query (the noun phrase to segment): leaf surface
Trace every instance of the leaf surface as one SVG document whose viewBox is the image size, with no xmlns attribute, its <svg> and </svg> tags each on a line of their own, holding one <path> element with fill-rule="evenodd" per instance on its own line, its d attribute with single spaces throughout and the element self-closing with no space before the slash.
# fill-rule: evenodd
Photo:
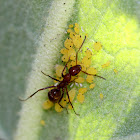
<svg viewBox="0 0 140 140">
<path fill-rule="evenodd" d="M 0 59 L 1 57 L 0 66 L 1 77 L 0 120 L 1 139 L 12 139 L 13 135 L 16 140 L 26 139 L 35 140 L 39 139 L 43 140 L 68 139 L 76 140 L 95 139 L 105 140 L 110 139 L 139 139 L 140 125 L 139 117 L 140 113 L 139 78 L 139 70 L 140 66 L 139 62 L 140 58 L 140 52 L 139 48 L 140 44 L 140 29 L 139 25 L 140 21 L 140 11 L 138 7 L 140 6 L 139 1 L 123 0 L 114 1 L 104 0 L 98 0 L 66 1 L 62 0 L 44 1 L 24 1 L 20 2 L 15 0 L 11 1 L 2 1 L 3 8 L 1 5 L 0 11 L 2 13 L 0 26 L 1 30 L 0 35 Z M 50 75 L 54 74 L 54 68 L 56 64 L 62 64 L 60 51 L 66 38 L 65 32 L 68 24 L 72 24 L 77 22 L 82 29 L 82 35 L 88 34 L 88 37 L 83 47 L 83 51 L 87 47 L 93 51 L 92 64 L 98 71 L 98 74 L 106 78 L 106 80 L 99 79 L 98 77 L 95 77 L 95 88 L 85 93 L 86 100 L 83 104 L 78 103 L 77 101 L 73 103 L 75 109 L 81 116 L 76 116 L 72 111 L 60 113 L 55 112 L 54 109 L 46 111 L 42 110 L 42 102 L 46 99 L 48 90 L 41 92 L 28 101 L 21 103 L 18 99 L 19 96 L 24 97 L 28 96 L 38 89 L 53 84 L 51 80 L 40 73 L 41 70 Z M 93 44 L 93 43 L 97 41 L 102 43 L 102 50 L 98 52 L 93 50 Z M 101 66 L 110 60 L 110 66 L 103 68 Z M 43 119 L 47 125 L 41 126 L 40 122 Z M 101 92 L 103 95 L 103 100 L 99 96 Z M 117 73 L 113 72 L 115 68 L 119 72 Z"/>
</svg>

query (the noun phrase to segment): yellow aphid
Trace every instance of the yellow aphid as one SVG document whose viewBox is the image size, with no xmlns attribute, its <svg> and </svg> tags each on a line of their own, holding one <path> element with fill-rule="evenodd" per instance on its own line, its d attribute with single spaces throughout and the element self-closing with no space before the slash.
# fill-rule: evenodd
<svg viewBox="0 0 140 140">
<path fill-rule="evenodd" d="M 115 69 L 114 70 L 114 71 L 117 75 L 118 71 Z"/>
<path fill-rule="evenodd" d="M 76 53 L 74 49 L 72 48 L 68 50 L 68 57 L 70 57 L 70 60 L 75 60 L 76 56 Z"/>
<path fill-rule="evenodd" d="M 68 62 L 67 67 L 69 70 L 71 66 L 72 68 L 71 62 Z"/>
<path fill-rule="evenodd" d="M 74 81 L 75 79 L 75 77 L 73 75 L 71 78 L 71 81 Z"/>
<path fill-rule="evenodd" d="M 110 65 L 110 61 L 108 61 L 108 62 L 102 65 L 102 68 L 108 67 Z"/>
<path fill-rule="evenodd" d="M 91 58 L 92 54 L 92 53 L 88 48 L 85 53 L 87 58 Z"/>
<path fill-rule="evenodd" d="M 83 103 L 85 98 L 83 94 L 81 93 L 80 92 L 77 96 L 77 100 L 81 103 Z"/>
<path fill-rule="evenodd" d="M 64 43 L 64 46 L 68 49 L 69 49 L 73 47 L 73 43 L 72 39 L 68 38 L 67 38 Z"/>
<path fill-rule="evenodd" d="M 92 83 L 94 79 L 95 78 L 91 75 L 87 75 L 86 81 L 89 83 Z"/>
<path fill-rule="evenodd" d="M 46 110 L 51 108 L 54 104 L 54 103 L 49 100 L 46 100 L 43 104 L 43 109 L 47 109 Z"/>
<path fill-rule="evenodd" d="M 66 98 L 62 98 L 61 102 L 60 103 L 64 108 L 67 104 Z"/>
<path fill-rule="evenodd" d="M 43 120 L 41 120 L 40 123 L 43 127 L 45 125 L 45 121 Z"/>
<path fill-rule="evenodd" d="M 55 103 L 55 108 L 56 112 L 62 112 L 63 108 L 57 103 Z"/>
<path fill-rule="evenodd" d="M 95 42 L 93 46 L 95 51 L 98 51 L 102 49 L 102 46 L 100 42 Z"/>
<path fill-rule="evenodd" d="M 76 65 L 76 61 L 71 61 L 70 63 L 70 67 L 75 66 Z"/>
<path fill-rule="evenodd" d="M 80 64 L 82 68 L 82 71 L 86 71 L 87 68 L 86 67 L 84 64 Z"/>
<path fill-rule="evenodd" d="M 68 33 L 74 32 L 73 31 L 72 29 L 68 29 L 67 32 Z"/>
<path fill-rule="evenodd" d="M 63 62 L 68 62 L 69 58 L 68 54 L 64 54 L 61 59 L 62 59 Z"/>
<path fill-rule="evenodd" d="M 60 81 L 64 80 L 63 79 L 63 77 L 60 77 L 56 76 L 56 80 L 57 79 Z M 60 83 L 58 81 L 54 80 L 54 83 Z M 54 88 L 49 88 L 52 89 Z M 64 73 L 65 75 L 65 72 Z M 55 73 L 55 75 L 56 75 L 56 74 Z"/>
<path fill-rule="evenodd" d="M 70 32 L 70 35 L 69 35 L 72 40 L 75 36 L 77 34 L 74 32 Z"/>
<path fill-rule="evenodd" d="M 74 30 L 76 34 L 79 34 L 80 29 L 78 28 L 80 27 L 74 27 Z"/>
<path fill-rule="evenodd" d="M 96 73 L 97 75 L 97 70 L 93 67 L 89 67 L 91 68 L 88 68 L 86 72 L 89 74 L 95 75 Z"/>
<path fill-rule="evenodd" d="M 64 48 L 62 48 L 60 52 L 63 54 L 67 54 L 68 53 L 68 49 Z"/>
<path fill-rule="evenodd" d="M 68 106 L 68 109 L 72 109 L 72 107 L 70 103 Z"/>
<path fill-rule="evenodd" d="M 73 101 L 76 93 L 76 89 L 74 88 L 72 89 L 68 92 L 70 99 L 71 103 Z M 69 102 L 68 97 L 67 95 L 66 97 L 66 101 Z"/>
<path fill-rule="evenodd" d="M 71 63 L 71 66 L 75 66 L 76 65 L 76 61 L 74 60 L 75 61 L 71 61 L 70 65 Z M 77 61 L 77 64 L 80 64 L 80 61 Z"/>
<path fill-rule="evenodd" d="M 75 82 L 79 83 L 83 83 L 85 80 L 85 79 L 81 77 L 77 77 L 79 78 L 75 79 Z"/>
<path fill-rule="evenodd" d="M 59 78 L 60 77 L 62 76 L 62 72 L 64 68 L 64 66 L 60 65 L 56 65 L 55 69 L 56 67 L 56 74 Z M 64 71 L 64 74 L 66 74 L 66 68 Z"/>
<path fill-rule="evenodd" d="M 69 63 L 68 63 L 67 67 L 68 65 L 68 69 L 71 67 L 76 65 L 76 61 L 74 60 L 73 60 Z M 77 64 L 80 65 L 80 61 L 77 61 Z"/>
<path fill-rule="evenodd" d="M 73 38 L 73 44 L 74 44 L 76 48 L 80 48 L 81 44 L 82 46 L 83 40 L 82 38 L 81 35 L 75 35 Z"/>
<path fill-rule="evenodd" d="M 82 63 L 87 69 L 91 64 L 91 59 L 86 57 L 87 56 L 83 57 L 82 62 Z"/>
<path fill-rule="evenodd" d="M 75 23 L 75 26 L 79 27 L 79 24 L 77 23 Z"/>
<path fill-rule="evenodd" d="M 95 87 L 95 82 L 94 84 L 92 84 L 88 87 L 91 89 Z"/>
<path fill-rule="evenodd" d="M 71 24 L 67 27 L 72 28 L 73 28 L 73 24 Z"/>
<path fill-rule="evenodd" d="M 87 93 L 87 88 L 80 88 L 79 91 L 79 93 L 84 94 L 86 91 Z"/>
<path fill-rule="evenodd" d="M 103 94 L 101 92 L 100 95 L 99 94 L 101 101 L 103 98 Z"/>
<path fill-rule="evenodd" d="M 88 34 L 86 33 L 85 35 L 87 39 L 88 35 Z"/>
<path fill-rule="evenodd" d="M 77 23 L 75 23 L 75 27 L 79 27 L 79 24 Z"/>
</svg>

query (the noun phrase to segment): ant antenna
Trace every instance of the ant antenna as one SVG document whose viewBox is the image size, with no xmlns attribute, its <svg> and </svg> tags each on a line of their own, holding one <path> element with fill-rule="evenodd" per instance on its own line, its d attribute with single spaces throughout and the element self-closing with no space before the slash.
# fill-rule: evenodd
<svg viewBox="0 0 140 140">
<path fill-rule="evenodd" d="M 77 66 L 77 62 L 78 54 L 84 43 L 86 39 L 86 35 L 79 49 L 76 54 L 76 64 Z"/>
<path fill-rule="evenodd" d="M 96 75 L 93 76 L 95 76 L 103 79 L 106 80 L 104 77 Z"/>
<path fill-rule="evenodd" d="M 98 77 L 103 79 L 106 80 L 104 77 L 96 75 L 95 73 L 95 75 L 87 73 L 88 72 L 82 71 L 84 73 L 88 75 L 90 75 Z"/>
<path fill-rule="evenodd" d="M 42 90 L 49 89 L 47 88 L 57 87 L 55 86 L 49 86 L 51 87 L 46 87 L 38 90 L 29 96 L 28 98 L 24 99 L 19 98 L 20 101 L 25 101 L 32 97 L 33 96 L 38 92 Z"/>
</svg>

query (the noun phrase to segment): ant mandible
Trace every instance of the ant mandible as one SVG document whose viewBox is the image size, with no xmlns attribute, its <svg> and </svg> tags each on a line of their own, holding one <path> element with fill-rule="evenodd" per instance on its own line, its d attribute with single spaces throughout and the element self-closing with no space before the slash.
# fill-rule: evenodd
<svg viewBox="0 0 140 140">
<path fill-rule="evenodd" d="M 62 99 L 64 95 L 64 91 L 66 90 L 66 93 L 68 97 L 69 102 L 71 105 L 76 115 L 80 115 L 76 113 L 72 104 L 70 100 L 70 98 L 68 92 L 67 86 L 72 82 L 74 81 L 75 79 L 72 81 L 71 80 L 71 76 L 75 76 L 79 74 L 77 73 L 80 73 L 80 71 L 88 75 L 92 75 L 94 74 L 90 74 L 84 71 L 82 71 L 82 69 L 81 65 L 77 65 L 77 62 L 78 54 L 84 43 L 86 39 L 86 35 L 79 49 L 76 54 L 76 65 L 72 67 L 70 67 L 69 71 L 70 72 L 64 75 L 63 73 L 66 68 L 69 61 L 66 64 L 62 72 L 62 74 L 63 80 L 61 81 L 57 79 L 50 76 L 51 75 L 46 75 L 45 73 L 41 71 L 43 74 L 47 76 L 56 81 L 61 82 L 56 86 L 51 86 L 43 88 L 40 89 L 35 92 L 27 98 L 25 99 L 20 99 L 21 101 L 25 101 L 32 97 L 33 96 L 38 92 L 42 90 L 48 89 L 50 88 L 54 88 L 52 89 L 48 92 L 48 97 L 50 101 L 54 103 L 58 103 L 62 108 L 66 108 L 67 111 L 67 108 L 62 106 L 60 103 L 60 102 Z M 96 75 L 93 76 L 96 76 L 105 80 L 106 80 L 106 79 L 100 76 Z M 62 94 L 61 92 L 62 89 Z"/>
</svg>

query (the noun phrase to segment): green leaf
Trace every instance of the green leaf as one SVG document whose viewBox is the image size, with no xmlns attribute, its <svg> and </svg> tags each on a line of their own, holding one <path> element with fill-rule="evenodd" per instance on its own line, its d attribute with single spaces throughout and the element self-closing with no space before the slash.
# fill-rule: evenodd
<svg viewBox="0 0 140 140">
<path fill-rule="evenodd" d="M 97 1 L 93 0 L 71 1 L 58 0 L 38 1 L 26 1 L 8 0 L 2 2 L 0 9 L 1 16 L 0 29 L 0 66 L 1 78 L 0 83 L 1 87 L 0 108 L 0 138 L 7 139 L 25 140 L 26 139 L 33 140 L 42 139 L 40 140 L 67 139 L 83 140 L 90 139 L 140 139 L 139 133 L 140 131 L 140 123 L 139 118 L 140 114 L 139 73 L 139 68 L 140 52 L 139 48 L 140 44 L 140 29 L 139 25 L 140 21 L 140 4 L 138 1 L 124 0 L 113 1 L 105 0 L 101 0 Z M 45 111 L 42 108 L 42 104 L 47 96 L 47 91 L 43 91 L 35 95 L 33 98 L 21 103 L 18 99 L 18 97 L 26 98 L 39 88 L 52 85 L 53 84 L 52 80 L 41 74 L 41 70 L 50 75 L 54 74 L 54 68 L 56 64 L 62 64 L 60 50 L 63 46 L 66 36 L 65 32 L 68 24 L 73 24 L 77 22 L 82 28 L 82 35 L 89 34 L 83 47 L 83 51 L 87 47 L 92 49 L 94 54 L 93 55 L 92 65 L 98 70 L 98 74 L 106 78 L 106 81 L 95 76 L 95 88 L 85 93 L 85 102 L 82 104 L 78 103 L 77 101 L 73 102 L 76 112 L 80 114 L 80 116 L 76 116 L 73 111 L 58 113 L 52 109 Z M 93 42 L 100 41 L 103 47 L 101 51 L 95 52 L 93 49 Z M 102 67 L 107 61 L 111 62 L 109 67 L 103 68 Z M 45 126 L 41 126 L 40 121 L 45 120 Z M 101 100 L 99 96 L 103 92 L 103 100 Z M 117 74 L 113 71 L 115 68 L 118 72 Z"/>
</svg>

